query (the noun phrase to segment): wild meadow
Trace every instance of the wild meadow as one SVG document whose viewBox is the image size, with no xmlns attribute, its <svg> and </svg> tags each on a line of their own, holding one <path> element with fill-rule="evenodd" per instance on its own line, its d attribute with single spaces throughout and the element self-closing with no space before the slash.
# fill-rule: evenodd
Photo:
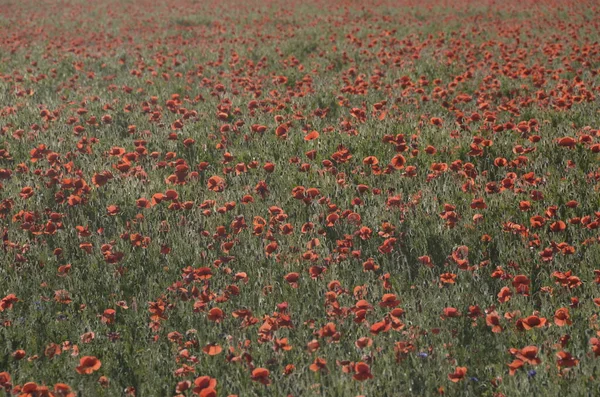
<svg viewBox="0 0 600 397">
<path fill-rule="evenodd" d="M 0 0 L 0 395 L 25 397 L 152 396 L 591 396 L 600 394 L 600 5 L 599 1 L 468 0 L 221 0 Z"/>
</svg>

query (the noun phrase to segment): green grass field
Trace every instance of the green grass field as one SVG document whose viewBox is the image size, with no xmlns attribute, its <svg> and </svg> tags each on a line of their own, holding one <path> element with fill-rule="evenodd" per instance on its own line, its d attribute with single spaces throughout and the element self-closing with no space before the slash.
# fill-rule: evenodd
<svg viewBox="0 0 600 397">
<path fill-rule="evenodd" d="M 593 1 L 391 1 L 175 0 L 167 2 L 144 0 L 0 0 L 0 375 L 0 396 L 231 396 L 591 396 L 600 394 L 600 230 L 600 3 Z"/>
</svg>

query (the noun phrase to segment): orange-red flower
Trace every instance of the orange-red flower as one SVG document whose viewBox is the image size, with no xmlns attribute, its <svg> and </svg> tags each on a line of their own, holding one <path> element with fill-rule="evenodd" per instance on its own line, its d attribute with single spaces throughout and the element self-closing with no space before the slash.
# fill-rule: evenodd
<svg viewBox="0 0 600 397">
<path fill-rule="evenodd" d="M 387 293 L 389 294 L 384 294 L 382 298 L 382 301 L 379 303 L 380 307 L 387 307 L 392 308 L 398 306 L 400 303 L 395 294 Z"/>
<path fill-rule="evenodd" d="M 500 318 L 496 312 L 492 312 L 486 315 L 486 324 L 490 327 L 492 328 L 492 332 L 497 333 L 498 333 L 502 332 L 503 328 L 500 324 Z"/>
<path fill-rule="evenodd" d="M 68 385 L 63 383 L 56 383 L 54 386 L 54 391 L 57 396 L 64 397 L 75 397 L 76 395 Z"/>
<path fill-rule="evenodd" d="M 571 325 L 572 323 L 571 318 L 570 320 L 569 310 L 566 308 L 559 308 L 555 313 L 554 318 L 554 322 L 557 326 L 561 327 L 567 325 Z"/>
<path fill-rule="evenodd" d="M 269 378 L 270 372 L 268 369 L 262 368 L 255 368 L 252 372 L 251 379 L 254 381 L 261 383 L 265 385 L 269 385 L 271 382 Z"/>
<path fill-rule="evenodd" d="M 208 319 L 215 322 L 219 322 L 223 319 L 224 315 L 223 311 L 219 308 L 212 308 L 208 313 Z"/>
<path fill-rule="evenodd" d="M 456 308 L 452 307 L 447 307 L 443 309 L 443 314 L 442 318 L 453 318 L 460 317 L 461 315 L 461 313 Z"/>
<path fill-rule="evenodd" d="M 203 397 L 216 396 L 216 391 L 215 391 L 217 384 L 217 380 L 208 376 L 200 376 L 194 380 L 194 388 L 191 390 L 195 393 Z"/>
<path fill-rule="evenodd" d="M 559 368 L 567 368 L 577 366 L 579 362 L 579 360 L 573 357 L 570 353 L 563 351 L 559 351 L 556 355 L 558 359 L 557 362 Z"/>
<path fill-rule="evenodd" d="M 594 353 L 595 357 L 596 357 L 600 356 L 600 339 L 595 337 L 591 337 L 593 338 L 590 338 L 589 342 L 592 346 L 592 350 Z"/>
<path fill-rule="evenodd" d="M 305 135 L 304 138 L 305 141 L 311 141 L 316 139 L 320 137 L 319 136 L 320 134 L 316 131 L 311 131 L 311 132 Z"/>
<path fill-rule="evenodd" d="M 373 375 L 371 373 L 370 366 L 367 364 L 363 362 L 359 362 L 354 365 L 354 372 L 353 379 L 360 381 L 362 381 L 373 378 Z"/>
<path fill-rule="evenodd" d="M 220 177 L 215 175 L 215 176 L 210 177 L 207 182 L 207 185 L 208 189 L 214 192 L 222 192 L 225 188 L 225 181 L 224 179 Z"/>
<path fill-rule="evenodd" d="M 80 363 L 78 367 L 76 367 L 76 371 L 80 374 L 91 374 L 96 371 L 100 369 L 101 365 L 101 361 L 95 356 L 85 356 L 80 359 Z"/>
<path fill-rule="evenodd" d="M 393 168 L 398 170 L 403 169 L 406 163 L 406 159 L 400 154 L 398 154 L 392 158 L 391 163 L 390 163 Z"/>
<path fill-rule="evenodd" d="M 310 370 L 316 372 L 323 369 L 327 369 L 326 368 L 327 361 L 323 358 L 319 357 L 316 357 L 314 361 L 309 367 Z"/>
<path fill-rule="evenodd" d="M 116 311 L 113 309 L 105 309 L 101 318 L 101 321 L 106 324 L 110 324 L 114 323 L 116 315 Z"/>
<path fill-rule="evenodd" d="M 8 294 L 8 295 L 1 299 L 0 302 L 0 312 L 7 310 L 12 308 L 14 304 L 15 303 L 19 301 L 15 294 Z"/>
<path fill-rule="evenodd" d="M 512 295 L 512 291 L 507 287 L 503 287 L 498 294 L 498 300 L 500 303 L 504 303 L 510 300 Z"/>
<path fill-rule="evenodd" d="M 222 351 L 222 347 L 215 343 L 210 343 L 212 344 L 208 344 L 202 349 L 204 353 L 205 353 L 212 356 L 220 354 Z"/>
<path fill-rule="evenodd" d="M 465 378 L 467 371 L 467 367 L 456 367 L 454 372 L 448 375 L 448 379 L 453 382 L 456 383 L 460 381 Z"/>
<path fill-rule="evenodd" d="M 355 346 L 360 349 L 367 348 L 365 347 L 369 347 L 373 344 L 373 340 L 371 338 L 365 337 L 361 337 L 355 342 Z"/>
<path fill-rule="evenodd" d="M 509 365 L 508 363 L 509 370 L 509 374 L 510 376 L 514 376 L 517 370 L 521 368 L 524 364 L 522 360 L 518 359 L 514 359 Z"/>
<path fill-rule="evenodd" d="M 533 328 L 541 328 L 545 326 L 547 322 L 546 318 L 541 318 L 535 315 L 532 315 L 520 320 L 523 328 L 526 330 L 529 330 Z"/>
</svg>

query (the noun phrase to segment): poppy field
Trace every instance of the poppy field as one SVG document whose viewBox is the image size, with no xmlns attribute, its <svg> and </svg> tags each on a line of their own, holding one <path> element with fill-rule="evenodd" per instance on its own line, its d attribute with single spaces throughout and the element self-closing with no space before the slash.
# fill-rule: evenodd
<svg viewBox="0 0 600 397">
<path fill-rule="evenodd" d="M 0 0 L 0 396 L 434 396 L 597 395 L 600 385 L 600 2 L 583 1 L 302 0 L 177 0 L 162 2 L 146 0 Z"/>
</svg>

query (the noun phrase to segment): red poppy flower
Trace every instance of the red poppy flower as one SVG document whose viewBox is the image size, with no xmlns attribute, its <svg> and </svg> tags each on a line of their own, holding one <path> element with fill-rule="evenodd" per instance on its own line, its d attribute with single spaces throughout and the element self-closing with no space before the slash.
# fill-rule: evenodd
<svg viewBox="0 0 600 397">
<path fill-rule="evenodd" d="M 406 159 L 401 154 L 397 154 L 397 155 L 393 157 L 390 163 L 393 168 L 397 170 L 403 169 L 406 163 Z"/>
<path fill-rule="evenodd" d="M 217 385 L 217 380 L 208 376 L 200 376 L 194 380 L 194 388 L 192 389 L 194 393 L 204 397 L 204 396 L 209 397 L 210 393 L 214 393 L 215 389 Z"/>
<path fill-rule="evenodd" d="M 304 136 L 304 140 L 307 141 L 315 140 L 315 139 L 319 138 L 319 134 L 320 135 L 317 131 L 311 131 L 311 132 Z"/>
<path fill-rule="evenodd" d="M 54 391 L 58 396 L 65 397 L 75 397 L 76 395 L 67 384 L 61 383 L 56 383 L 54 386 Z"/>
<path fill-rule="evenodd" d="M 9 294 L 0 300 L 0 312 L 2 312 L 5 310 L 11 309 L 13 306 L 13 304 L 19 301 L 15 294 Z"/>
<path fill-rule="evenodd" d="M 514 376 L 516 372 L 519 368 L 523 367 L 524 364 L 522 360 L 518 359 L 514 359 L 509 365 L 508 363 L 509 370 L 509 374 L 510 376 Z"/>
<path fill-rule="evenodd" d="M 398 306 L 400 303 L 395 294 L 384 294 L 382 298 L 382 300 L 379 304 L 380 307 L 387 307 L 392 308 Z"/>
<path fill-rule="evenodd" d="M 222 192 L 225 188 L 225 181 L 224 179 L 220 177 L 215 175 L 215 176 L 210 177 L 207 182 L 207 185 L 208 189 L 214 192 Z"/>
<path fill-rule="evenodd" d="M 538 348 L 535 346 L 526 346 L 517 353 L 517 357 L 526 363 L 530 364 L 531 365 L 536 365 L 540 364 L 541 360 L 537 357 L 538 352 Z"/>
<path fill-rule="evenodd" d="M 465 378 L 467 372 L 467 368 L 465 367 L 456 367 L 454 372 L 448 375 L 448 379 L 453 382 L 456 383 L 460 381 Z"/>
<path fill-rule="evenodd" d="M 579 360 L 575 358 L 569 353 L 564 351 L 559 351 L 556 355 L 558 359 L 557 362 L 559 368 L 567 368 L 577 366 L 579 362 Z"/>
<path fill-rule="evenodd" d="M 500 318 L 496 312 L 490 312 L 486 317 L 486 324 L 490 327 L 492 327 L 492 332 L 495 333 L 499 333 L 503 330 L 500 324 Z"/>
<path fill-rule="evenodd" d="M 525 330 L 529 330 L 533 328 L 541 328 L 545 326 L 547 322 L 546 318 L 541 318 L 535 315 L 531 315 L 531 316 L 525 318 L 520 321 L 522 321 L 522 325 Z"/>
<path fill-rule="evenodd" d="M 461 313 L 456 308 L 452 307 L 447 307 L 443 309 L 443 314 L 442 318 L 453 318 L 460 317 L 461 315 Z"/>
<path fill-rule="evenodd" d="M 572 148 L 577 144 L 577 142 L 574 138 L 570 137 L 565 137 L 557 139 L 558 145 L 563 147 Z"/>
<path fill-rule="evenodd" d="M 213 308 L 208 312 L 208 319 L 211 321 L 215 322 L 219 322 L 223 319 L 224 315 L 223 311 L 219 308 L 215 308 L 217 307 Z"/>
<path fill-rule="evenodd" d="M 359 362 L 354 365 L 354 372 L 353 379 L 360 381 L 362 381 L 373 378 L 373 374 L 372 376 L 369 365 L 363 362 Z"/>
<path fill-rule="evenodd" d="M 440 281 L 444 284 L 455 284 L 455 281 L 457 277 L 457 275 L 453 273 L 449 273 L 449 272 L 440 275 Z"/>
<path fill-rule="evenodd" d="M 325 359 L 318 357 L 314 359 L 314 361 L 309 367 L 310 370 L 316 372 L 323 369 L 327 369 L 326 368 L 327 361 Z"/>
<path fill-rule="evenodd" d="M 594 353 L 595 357 L 596 357 L 600 356 L 600 339 L 596 338 L 597 337 L 594 337 L 590 338 L 589 342 L 592 346 L 592 350 Z M 0 384 L 1 386 L 1 382 Z"/>
<path fill-rule="evenodd" d="M 0 387 L 4 387 L 6 385 L 10 383 L 11 377 L 9 373 L 7 372 L 0 372 Z"/>
<path fill-rule="evenodd" d="M 504 303 L 510 300 L 512 295 L 512 294 L 511 290 L 507 287 L 503 287 L 498 294 L 498 300 L 500 303 Z"/>
<path fill-rule="evenodd" d="M 203 352 L 211 356 L 217 355 L 221 353 L 222 351 L 222 347 L 217 344 L 213 343 L 206 345 L 202 350 L 204 351 Z"/>
<path fill-rule="evenodd" d="M 269 378 L 270 372 L 268 369 L 262 368 L 255 368 L 252 372 L 251 379 L 254 381 L 261 383 L 265 385 L 269 385 L 271 382 Z"/>
<path fill-rule="evenodd" d="M 555 313 L 554 318 L 554 322 L 557 326 L 561 327 L 566 325 L 570 325 L 573 323 L 572 322 L 570 318 L 569 312 L 567 308 L 559 308 Z"/>
<path fill-rule="evenodd" d="M 96 371 L 101 367 L 101 361 L 97 358 L 93 356 L 85 356 L 80 359 L 80 366 L 76 367 L 76 371 L 80 374 L 91 374 Z"/>
<path fill-rule="evenodd" d="M 373 340 L 371 338 L 365 337 L 361 337 L 355 342 L 355 346 L 360 349 L 365 349 L 363 348 L 369 347 L 373 344 Z"/>
<path fill-rule="evenodd" d="M 106 324 L 110 324 L 114 323 L 116 314 L 116 311 L 113 309 L 108 309 L 104 310 L 101 320 L 102 322 Z"/>
</svg>

